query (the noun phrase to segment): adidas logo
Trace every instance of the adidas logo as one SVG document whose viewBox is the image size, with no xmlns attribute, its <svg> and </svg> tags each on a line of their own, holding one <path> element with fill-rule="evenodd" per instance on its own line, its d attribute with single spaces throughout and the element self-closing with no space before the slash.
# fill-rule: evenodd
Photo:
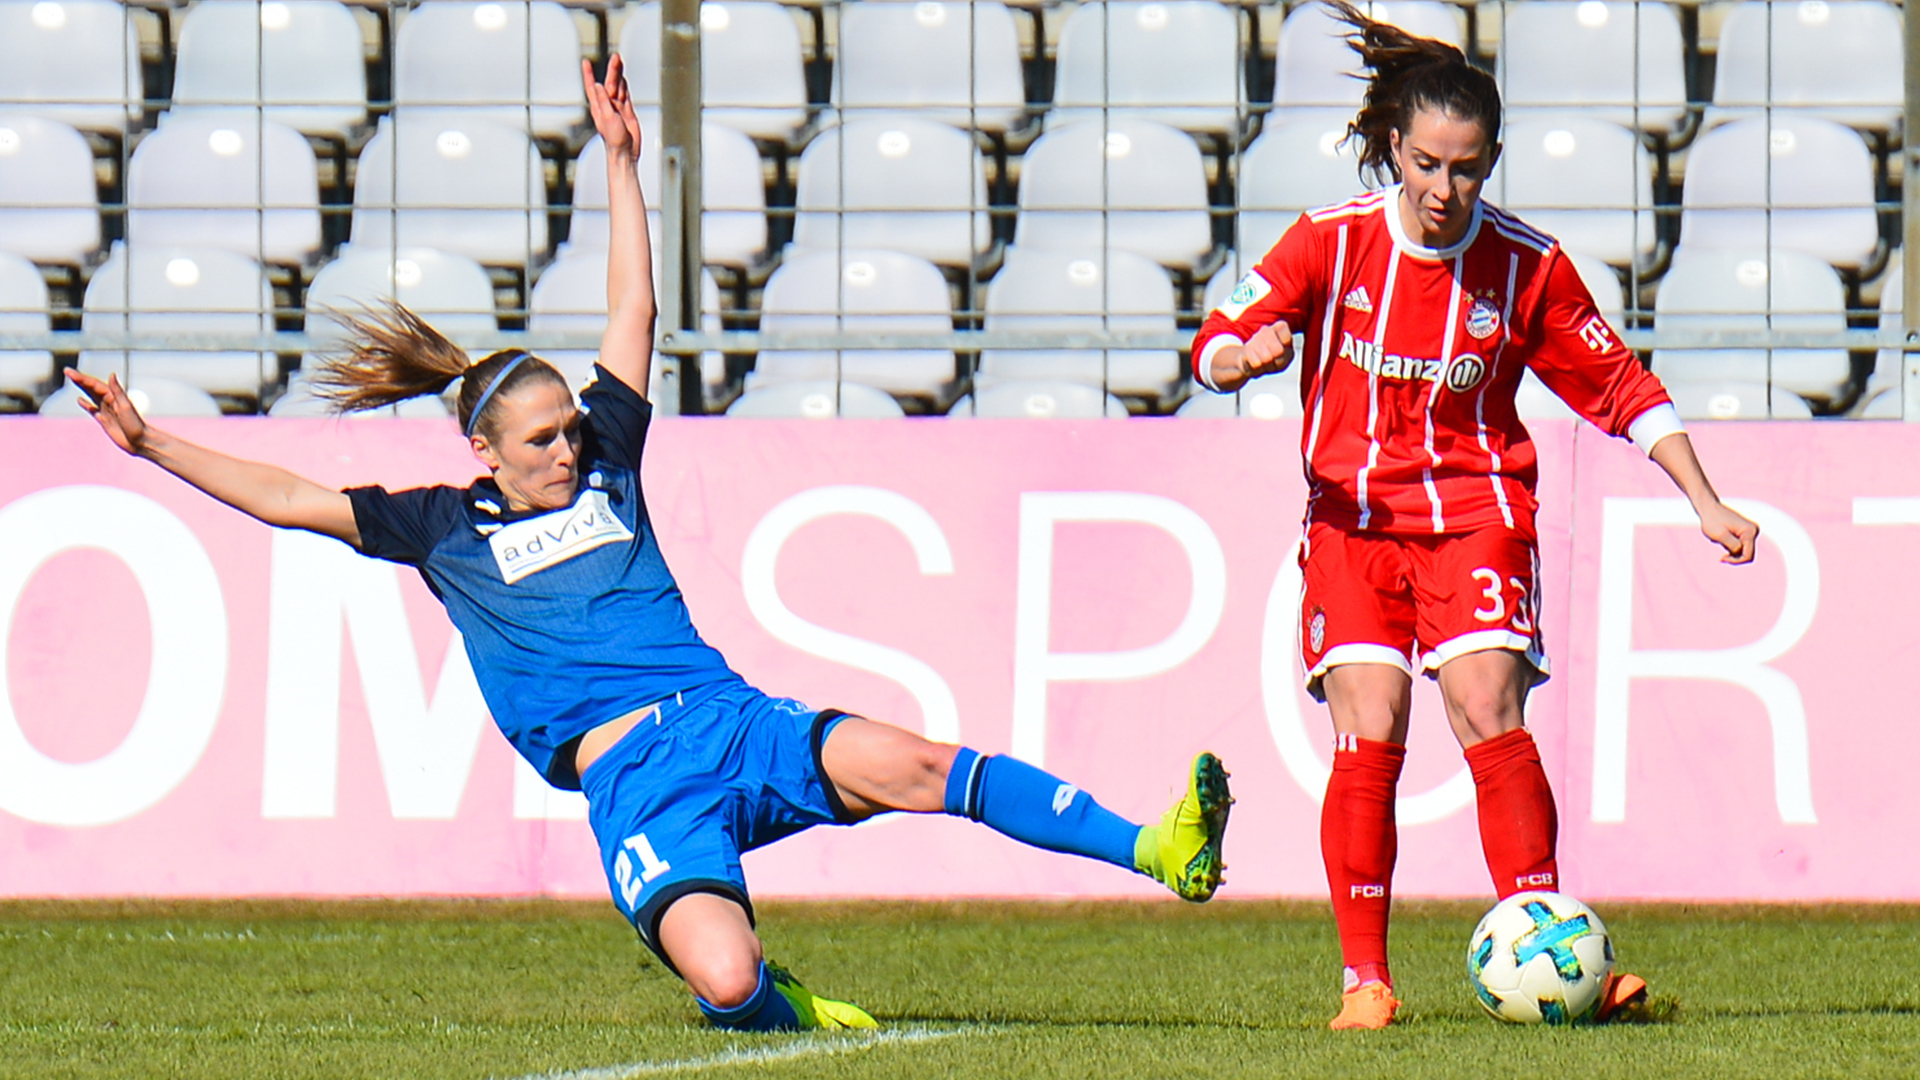
<svg viewBox="0 0 1920 1080">
<path fill-rule="evenodd" d="M 1373 305 L 1364 285 L 1359 285 L 1347 293 L 1342 302 L 1344 307 L 1361 313 L 1370 314 L 1374 311 Z"/>
</svg>

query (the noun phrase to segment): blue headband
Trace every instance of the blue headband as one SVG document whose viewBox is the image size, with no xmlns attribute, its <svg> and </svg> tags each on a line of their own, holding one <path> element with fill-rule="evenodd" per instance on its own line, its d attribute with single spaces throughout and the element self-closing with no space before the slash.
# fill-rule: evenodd
<svg viewBox="0 0 1920 1080">
<path fill-rule="evenodd" d="M 474 428 L 491 397 L 499 386 L 521 363 L 529 358 L 530 354 L 521 352 L 500 371 L 487 385 L 469 418 L 465 433 L 470 439 L 473 434 Z"/>
</svg>

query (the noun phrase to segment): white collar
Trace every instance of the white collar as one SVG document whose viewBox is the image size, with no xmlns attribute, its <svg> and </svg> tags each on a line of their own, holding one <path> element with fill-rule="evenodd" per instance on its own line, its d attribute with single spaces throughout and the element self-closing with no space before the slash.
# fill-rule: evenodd
<svg viewBox="0 0 1920 1080">
<path fill-rule="evenodd" d="M 1387 226 L 1395 246 L 1410 257 L 1432 260 L 1444 260 L 1454 258 L 1468 248 L 1475 240 L 1483 218 L 1483 200 L 1477 200 L 1472 210 L 1468 227 L 1460 240 L 1445 248 L 1433 248 L 1418 244 L 1406 235 L 1399 213 L 1399 207 L 1403 184 L 1396 183 L 1383 189 L 1384 208 Z"/>
</svg>

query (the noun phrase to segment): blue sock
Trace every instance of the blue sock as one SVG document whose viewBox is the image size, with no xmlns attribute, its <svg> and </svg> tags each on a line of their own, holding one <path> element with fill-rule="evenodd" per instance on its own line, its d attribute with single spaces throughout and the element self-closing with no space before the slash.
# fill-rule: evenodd
<svg viewBox="0 0 1920 1080">
<path fill-rule="evenodd" d="M 760 1032 L 797 1030 L 802 1026 L 793 1006 L 774 986 L 764 960 L 760 966 L 757 989 L 745 1003 L 731 1009 L 719 1008 L 696 996 L 697 1004 L 713 1026 L 723 1029 Z"/>
<path fill-rule="evenodd" d="M 1101 807 L 1090 795 L 1044 771 L 1012 757 L 983 755 L 963 747 L 956 757 L 949 776 L 944 801 L 946 813 L 976 820 L 1010 837 L 1036 847 L 1098 859 L 1135 870 L 1135 846 L 1141 827 Z"/>
</svg>

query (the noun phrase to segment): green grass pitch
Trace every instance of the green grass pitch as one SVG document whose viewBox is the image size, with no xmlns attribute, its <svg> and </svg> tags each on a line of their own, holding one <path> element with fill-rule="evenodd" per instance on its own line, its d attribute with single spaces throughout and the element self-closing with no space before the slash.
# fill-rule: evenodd
<svg viewBox="0 0 1920 1080">
<path fill-rule="evenodd" d="M 1464 984 L 1462 951 L 1479 905 L 1400 903 L 1393 946 L 1403 1022 L 1383 1033 L 1330 1033 L 1323 1026 L 1337 1004 L 1337 949 L 1325 904 L 767 903 L 759 914 L 770 953 L 818 992 L 860 1002 L 889 1024 L 882 1039 L 809 1035 L 741 1037 L 706 1030 L 681 986 L 647 957 L 609 905 L 547 902 L 167 903 L 0 902 L 0 1077 L 562 1078 L 592 1080 L 651 1075 L 786 1077 L 1244 1077 L 1513 1078 L 1534 1076 L 1759 1078 L 1920 1077 L 1920 907 L 1607 906 L 1603 910 L 1626 968 L 1648 976 L 1658 997 L 1679 1002 L 1668 1023 L 1570 1030 L 1505 1027 L 1483 1016 Z"/>
</svg>

